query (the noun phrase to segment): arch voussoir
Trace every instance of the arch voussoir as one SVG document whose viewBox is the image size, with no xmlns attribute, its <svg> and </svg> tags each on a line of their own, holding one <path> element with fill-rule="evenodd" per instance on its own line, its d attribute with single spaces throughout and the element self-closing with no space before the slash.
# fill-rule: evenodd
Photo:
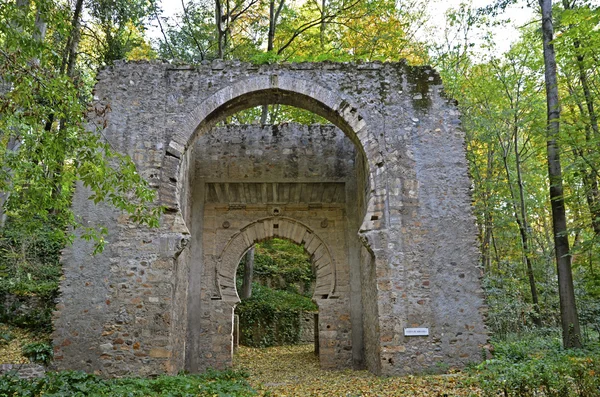
<svg viewBox="0 0 600 397">
<path fill-rule="evenodd" d="M 292 219 L 279 217 L 272 217 L 258 220 L 246 226 L 230 238 L 217 261 L 218 266 L 216 283 L 219 289 L 219 294 L 222 300 L 230 301 L 235 303 L 240 301 L 235 284 L 235 275 L 239 262 L 248 249 L 258 242 L 271 238 L 277 237 L 284 238 L 304 246 L 313 261 L 313 265 L 316 270 L 317 286 L 313 295 L 313 299 L 323 299 L 330 296 L 333 292 L 335 287 L 335 265 L 330 252 L 323 240 L 305 225 Z M 310 243 L 306 245 L 305 238 L 310 235 Z"/>
</svg>

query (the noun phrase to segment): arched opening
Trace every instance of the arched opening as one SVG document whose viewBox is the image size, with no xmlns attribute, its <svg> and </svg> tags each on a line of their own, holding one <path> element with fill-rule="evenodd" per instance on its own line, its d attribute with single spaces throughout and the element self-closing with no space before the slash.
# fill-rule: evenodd
<svg viewBox="0 0 600 397">
<path fill-rule="evenodd" d="M 257 220 L 244 227 L 230 238 L 218 259 L 218 274 L 217 278 L 218 288 L 216 298 L 237 303 L 240 299 L 235 281 L 238 265 L 244 254 L 257 243 L 274 238 L 286 239 L 303 247 L 310 259 L 315 273 L 315 284 L 312 297 L 315 301 L 332 298 L 336 298 L 336 266 L 329 247 L 314 231 L 304 224 L 291 218 L 281 216 L 280 208 L 274 208 L 277 212 L 276 216 Z"/>
<path fill-rule="evenodd" d="M 369 129 L 369 120 L 379 125 L 383 124 L 382 115 L 376 112 L 365 113 L 360 111 L 358 106 L 349 102 L 334 92 L 311 81 L 284 76 L 272 75 L 265 75 L 235 82 L 217 91 L 195 108 L 181 124 L 181 130 L 175 134 L 166 149 L 166 155 L 163 162 L 160 190 L 161 200 L 167 207 L 168 211 L 181 212 L 182 220 L 176 218 L 175 222 L 182 222 L 189 224 L 188 196 L 190 189 L 190 170 L 193 145 L 199 137 L 205 134 L 221 121 L 240 111 L 262 105 L 279 104 L 291 106 L 310 111 L 327 120 L 340 129 L 355 146 L 357 153 L 357 180 L 360 186 L 361 231 L 377 230 L 385 224 L 381 193 L 374 190 L 375 182 L 378 172 L 385 164 L 378 141 Z"/>
<path fill-rule="evenodd" d="M 319 354 L 318 299 L 313 298 L 316 285 L 317 271 L 313 258 L 304 247 L 290 240 L 276 237 L 256 244 L 247 251 L 240 262 L 236 274 L 236 287 L 241 301 L 235 308 L 234 331 L 234 349 L 263 348 L 282 346 L 302 346 L 302 352 L 310 350 L 315 356 Z M 241 364 L 248 355 L 243 352 L 234 356 L 234 363 Z"/>
<path fill-rule="evenodd" d="M 288 239 L 304 246 L 315 264 L 316 280 L 314 298 L 319 307 L 319 346 L 321 366 L 325 368 L 361 368 L 364 364 L 361 272 L 362 244 L 357 232 L 378 228 L 384 220 L 382 206 L 377 205 L 379 199 L 370 189 L 372 176 L 369 170 L 378 167 L 370 157 L 377 158 L 379 151 L 372 147 L 366 123 L 356 108 L 327 90 L 305 81 L 272 76 L 266 80 L 262 77 L 222 89 L 198 107 L 188 123 L 194 133 L 180 136 L 170 143 L 165 163 L 163 180 L 169 180 L 179 195 L 175 211 L 181 214 L 179 222 L 187 227 L 191 235 L 189 248 L 182 259 L 190 270 L 187 282 L 186 369 L 193 372 L 209 367 L 225 367 L 232 364 L 234 309 L 240 300 L 235 285 L 235 272 L 242 255 L 256 242 L 275 237 Z M 217 126 L 218 122 L 242 110 L 269 103 L 295 106 L 317 114 L 334 124 L 317 126 L 279 125 L 274 126 L 256 125 Z M 377 215 L 363 219 L 368 210 Z M 374 154 L 368 158 L 366 150 Z"/>
</svg>

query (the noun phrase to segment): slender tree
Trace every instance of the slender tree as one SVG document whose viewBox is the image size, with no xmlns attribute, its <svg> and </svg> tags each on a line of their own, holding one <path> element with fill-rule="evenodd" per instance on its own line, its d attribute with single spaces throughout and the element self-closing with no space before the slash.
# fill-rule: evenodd
<svg viewBox="0 0 600 397">
<path fill-rule="evenodd" d="M 255 254 L 255 248 L 254 246 L 249 249 L 245 255 L 244 266 L 244 275 L 242 285 L 242 290 L 241 299 L 247 299 L 251 297 L 252 293 L 252 286 L 254 266 Z"/>
<path fill-rule="evenodd" d="M 563 334 L 563 344 L 565 348 L 581 347 L 581 336 L 574 291 L 565 206 L 559 144 L 557 140 L 560 130 L 560 104 L 559 99 L 556 58 L 553 41 L 554 32 L 552 14 L 552 0 L 538 0 L 542 15 L 542 29 L 545 71 L 545 78 L 547 109 L 547 154 L 553 229 L 559 288 L 561 322 Z"/>
<path fill-rule="evenodd" d="M 75 180 L 80 180 L 94 192 L 91 198 L 97 202 L 105 200 L 132 215 L 134 220 L 156 226 L 161 209 L 150 204 L 154 199 L 155 193 L 140 176 L 129 158 L 113 151 L 97 132 L 86 129 L 83 117 L 86 111 L 85 99 L 91 95 L 84 81 L 74 79 L 76 64 L 79 16 L 72 16 L 70 8 L 63 2 L 18 0 L 0 7 L 0 72 L 6 89 L 0 92 L 0 165 L 0 190 L 2 194 L 2 207 L 12 226 L 24 233 L 34 233 L 48 221 L 61 225 L 56 229 L 57 235 L 65 232 L 68 225 L 87 227 L 78 223 L 69 207 Z M 84 236 L 95 239 L 101 248 L 102 238 L 98 230 L 85 229 Z M 83 1 L 77 0 L 75 12 L 82 13 Z M 46 29 L 53 34 L 45 35 Z"/>
</svg>

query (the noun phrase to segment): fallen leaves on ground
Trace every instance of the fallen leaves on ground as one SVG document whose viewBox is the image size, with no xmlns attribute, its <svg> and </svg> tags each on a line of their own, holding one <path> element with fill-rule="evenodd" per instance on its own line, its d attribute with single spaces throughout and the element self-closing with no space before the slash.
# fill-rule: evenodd
<svg viewBox="0 0 600 397">
<path fill-rule="evenodd" d="M 234 368 L 249 372 L 249 382 L 264 396 L 290 397 L 325 396 L 340 397 L 377 396 L 385 397 L 392 396 L 463 397 L 480 396 L 479 390 L 469 384 L 467 375 L 460 374 L 425 376 L 377 377 L 369 372 L 348 370 L 332 371 L 321 370 L 312 345 L 295 345 L 260 349 L 244 347 L 238 349 L 234 358 Z"/>
<path fill-rule="evenodd" d="M 0 341 L 0 364 L 7 364 L 5 363 L 16 364 L 28 363 L 31 361 L 22 355 L 22 345 L 31 342 L 40 340 L 27 331 L 16 327 L 11 327 L 0 323 L 0 335 L 10 335 L 10 341 L 6 342 L 4 341 Z"/>
</svg>

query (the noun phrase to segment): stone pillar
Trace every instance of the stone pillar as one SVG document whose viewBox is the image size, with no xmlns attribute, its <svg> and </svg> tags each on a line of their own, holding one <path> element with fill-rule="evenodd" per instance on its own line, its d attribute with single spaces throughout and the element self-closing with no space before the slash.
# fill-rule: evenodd
<svg viewBox="0 0 600 397">
<path fill-rule="evenodd" d="M 321 368 L 326 369 L 339 369 L 352 367 L 352 342 L 350 313 L 345 299 L 326 299 L 318 301 L 319 310 L 318 321 L 318 326 L 319 356 Z"/>
</svg>

